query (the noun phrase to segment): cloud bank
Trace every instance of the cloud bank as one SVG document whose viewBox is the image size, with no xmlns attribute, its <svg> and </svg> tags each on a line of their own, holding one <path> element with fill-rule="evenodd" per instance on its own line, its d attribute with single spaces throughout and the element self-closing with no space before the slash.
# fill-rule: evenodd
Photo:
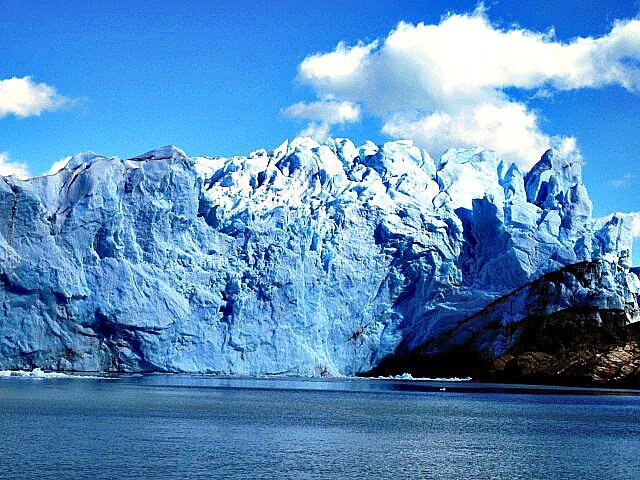
<svg viewBox="0 0 640 480">
<path fill-rule="evenodd" d="M 55 88 L 45 83 L 36 83 L 28 76 L 20 78 L 16 77 L 0 80 L 0 118 L 9 115 L 14 115 L 18 117 L 22 117 L 37 116 L 46 111 L 53 111 L 72 104 L 72 100 L 59 94 Z"/>
<path fill-rule="evenodd" d="M 14 175 L 21 179 L 25 179 L 29 177 L 29 173 L 27 165 L 22 163 L 10 161 L 8 152 L 0 152 L 0 176 L 5 176 Z"/>
<path fill-rule="evenodd" d="M 44 173 L 46 175 L 51 175 L 55 174 L 61 170 L 66 167 L 67 163 L 68 164 L 72 157 L 70 155 L 59 160 L 54 162 L 49 169 L 49 170 Z"/>
<path fill-rule="evenodd" d="M 608 34 L 600 37 L 580 37 L 568 42 L 557 41 L 553 31 L 537 32 L 515 26 L 501 28 L 491 23 L 482 7 L 472 13 L 447 15 L 437 24 L 413 24 L 402 22 L 383 39 L 352 45 L 339 43 L 333 51 L 309 55 L 299 66 L 299 79 L 314 89 L 320 101 L 312 104 L 296 104 L 285 110 L 291 117 L 308 119 L 311 125 L 323 125 L 326 135 L 331 125 L 345 122 L 336 111 L 336 105 L 348 104 L 353 110 L 379 118 L 383 123 L 383 132 L 391 136 L 413 138 L 435 154 L 450 146 L 483 146 L 524 167 L 529 167 L 549 145 L 559 148 L 569 155 L 580 155 L 573 137 L 550 135 L 542 130 L 539 115 L 522 100 L 522 92 L 542 97 L 561 91 L 617 85 L 634 92 L 640 90 L 640 20 L 617 21 Z M 328 102 L 333 110 L 318 108 Z M 358 121 L 358 114 L 347 121 Z"/>
<path fill-rule="evenodd" d="M 306 129 L 300 133 L 305 136 L 313 136 L 317 138 L 322 138 L 328 135 L 330 129 L 332 125 L 356 122 L 360 120 L 361 112 L 360 107 L 352 102 L 348 101 L 337 102 L 329 99 L 309 103 L 301 102 L 291 105 L 282 112 L 290 118 L 311 120 Z"/>
</svg>

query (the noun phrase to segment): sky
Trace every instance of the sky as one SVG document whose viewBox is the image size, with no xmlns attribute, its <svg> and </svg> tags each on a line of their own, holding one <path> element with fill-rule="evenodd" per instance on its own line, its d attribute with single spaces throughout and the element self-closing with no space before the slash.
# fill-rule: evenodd
<svg viewBox="0 0 640 480">
<path fill-rule="evenodd" d="M 594 216 L 603 216 L 615 211 L 629 212 L 635 225 L 634 264 L 640 264 L 640 43 L 640 1 L 455 1 L 362 1 L 184 2 L 143 1 L 123 2 L 0 0 L 0 173 L 42 174 L 68 155 L 88 150 L 127 158 L 162 145 L 175 144 L 191 155 L 242 155 L 263 147 L 269 149 L 298 134 L 350 137 L 357 144 L 369 139 L 379 143 L 395 138 L 412 138 L 436 156 L 449 146 L 479 146 L 490 148 L 526 169 L 550 146 L 583 161 L 584 179 L 594 204 Z"/>
</svg>

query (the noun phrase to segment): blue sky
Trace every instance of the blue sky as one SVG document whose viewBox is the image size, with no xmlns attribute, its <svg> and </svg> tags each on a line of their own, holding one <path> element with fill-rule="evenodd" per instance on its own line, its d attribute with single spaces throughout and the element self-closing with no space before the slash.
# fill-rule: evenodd
<svg viewBox="0 0 640 480">
<path fill-rule="evenodd" d="M 468 132 L 477 127 L 463 109 L 470 104 L 495 107 L 497 114 L 513 114 L 513 123 L 535 119 L 535 128 L 506 133 L 536 146 L 551 138 L 557 141 L 574 137 L 585 162 L 584 175 L 598 217 L 615 211 L 640 212 L 640 103 L 638 63 L 640 37 L 627 30 L 621 40 L 598 49 L 591 65 L 578 62 L 579 76 L 569 75 L 560 64 L 535 68 L 537 57 L 530 52 L 526 33 L 521 54 L 518 42 L 494 32 L 550 32 L 545 40 L 531 40 L 533 50 L 545 42 L 566 46 L 578 37 L 609 38 L 616 21 L 635 19 L 640 11 L 639 2 L 554 1 L 540 2 L 504 1 L 486 2 L 478 35 L 510 45 L 503 53 L 517 69 L 502 73 L 517 80 L 494 76 L 481 85 L 463 83 L 451 94 L 433 90 L 433 84 L 400 86 L 392 80 L 393 66 L 406 59 L 401 52 L 386 52 L 381 45 L 402 22 L 408 23 L 401 48 L 424 33 L 413 27 L 421 22 L 440 33 L 446 13 L 460 14 L 460 27 L 449 21 L 450 29 L 459 28 L 461 41 L 476 43 L 463 22 L 477 14 L 477 2 L 406 1 L 301 2 L 190 2 L 189 6 L 170 2 L 41 2 L 0 0 L 0 80 L 30 76 L 30 86 L 45 83 L 58 93 L 39 115 L 0 114 L 0 160 L 26 164 L 30 173 L 39 175 L 64 156 L 85 150 L 126 157 L 172 142 L 191 154 L 244 154 L 261 147 L 271 148 L 311 126 L 360 142 L 369 139 L 379 142 L 413 133 L 425 143 L 430 143 L 432 110 L 440 109 L 455 121 L 470 120 Z M 377 38 L 381 41 L 370 49 L 389 61 L 377 65 L 373 71 L 336 78 L 326 75 L 321 64 L 302 63 L 315 54 L 348 53 L 352 47 L 371 45 Z M 601 71 L 598 82 L 591 82 L 593 68 L 620 60 L 629 76 L 611 80 Z M 346 112 L 342 122 L 324 124 L 323 110 L 333 115 L 342 104 L 356 108 Z M 473 141 L 440 125 L 435 131 L 443 141 Z M 383 98 L 369 98 L 361 86 L 365 80 L 377 82 Z M 497 137 L 493 146 L 517 161 L 523 156 Z M 484 75 L 482 64 L 460 74 L 470 79 Z M 429 100 L 424 105 L 406 100 L 403 96 L 420 98 L 425 91 Z M 636 240 L 634 263 L 640 264 L 640 246 Z M 548 70 L 558 70 L 540 83 L 540 74 Z M 493 65 L 494 73 L 505 66 Z M 618 59 L 620 49 L 627 57 Z"/>
</svg>

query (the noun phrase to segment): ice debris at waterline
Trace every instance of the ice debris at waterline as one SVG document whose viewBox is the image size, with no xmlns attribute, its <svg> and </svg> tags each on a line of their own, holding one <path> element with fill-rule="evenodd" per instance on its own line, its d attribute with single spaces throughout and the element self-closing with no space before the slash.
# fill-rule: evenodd
<svg viewBox="0 0 640 480">
<path fill-rule="evenodd" d="M 81 374 L 71 374 L 60 372 L 46 372 L 39 368 L 35 368 L 31 371 L 17 370 L 0 370 L 0 378 L 19 378 L 42 379 L 93 379 L 91 380 L 100 379 L 115 379 L 118 377 L 101 376 Z"/>
<path fill-rule="evenodd" d="M 640 281 L 630 271 L 631 223 L 623 214 L 595 220 L 578 163 L 549 150 L 528 173 L 503 162 L 492 152 L 479 149 L 450 149 L 437 160 L 408 140 L 356 146 L 347 139 L 330 139 L 321 144 L 309 138 L 297 138 L 270 152 L 259 150 L 246 157 L 189 157 L 172 145 L 126 160 L 87 152 L 72 157 L 58 173 L 25 180 L 0 176 L 0 297 L 0 369 L 191 372 L 244 375 L 352 375 L 366 373 L 392 355 L 401 355 L 435 340 L 442 351 L 456 348 L 460 339 L 447 333 L 498 299 L 546 273 L 581 261 L 602 260 L 600 288 L 588 301 L 621 309 L 627 322 L 638 320 L 637 303 Z M 550 311 L 566 308 L 575 302 L 573 284 L 547 306 Z M 485 356 L 498 357 L 511 347 L 495 338 L 479 347 Z M 515 303 L 501 322 L 518 322 L 527 304 Z"/>
<path fill-rule="evenodd" d="M 408 373 L 403 373 L 403 374 L 387 376 L 379 376 L 374 378 L 378 380 L 387 380 L 418 381 L 441 382 L 469 382 L 473 379 L 470 377 L 433 377 L 435 378 L 427 377 L 415 377 Z"/>
</svg>

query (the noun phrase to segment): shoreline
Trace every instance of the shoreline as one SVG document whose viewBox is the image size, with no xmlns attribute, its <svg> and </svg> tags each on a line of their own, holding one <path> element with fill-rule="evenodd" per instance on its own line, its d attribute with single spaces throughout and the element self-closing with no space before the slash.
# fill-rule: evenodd
<svg viewBox="0 0 640 480">
<path fill-rule="evenodd" d="M 217 388 L 262 388 L 258 384 L 271 381 L 277 390 L 279 382 L 290 384 L 285 389 L 304 390 L 308 387 L 322 385 L 339 387 L 341 383 L 343 387 L 358 383 L 383 386 L 380 391 L 429 392 L 468 393 L 544 394 L 572 395 L 621 395 L 640 396 L 640 389 L 617 387 L 609 387 L 512 382 L 503 383 L 468 378 L 414 378 L 409 376 L 373 377 L 362 376 L 342 377 L 312 377 L 275 375 L 271 376 L 257 376 L 225 375 L 206 373 L 164 372 L 119 372 L 97 371 L 46 371 L 37 368 L 33 370 L 0 370 L 0 381 L 9 379 L 22 380 L 113 380 L 137 378 L 151 379 L 161 377 L 210 381 L 214 383 L 205 386 Z M 316 390 L 334 390 L 334 388 L 308 388 Z M 335 390 L 350 390 L 347 388 L 335 388 Z M 224 385 L 215 383 L 224 381 Z"/>
</svg>

